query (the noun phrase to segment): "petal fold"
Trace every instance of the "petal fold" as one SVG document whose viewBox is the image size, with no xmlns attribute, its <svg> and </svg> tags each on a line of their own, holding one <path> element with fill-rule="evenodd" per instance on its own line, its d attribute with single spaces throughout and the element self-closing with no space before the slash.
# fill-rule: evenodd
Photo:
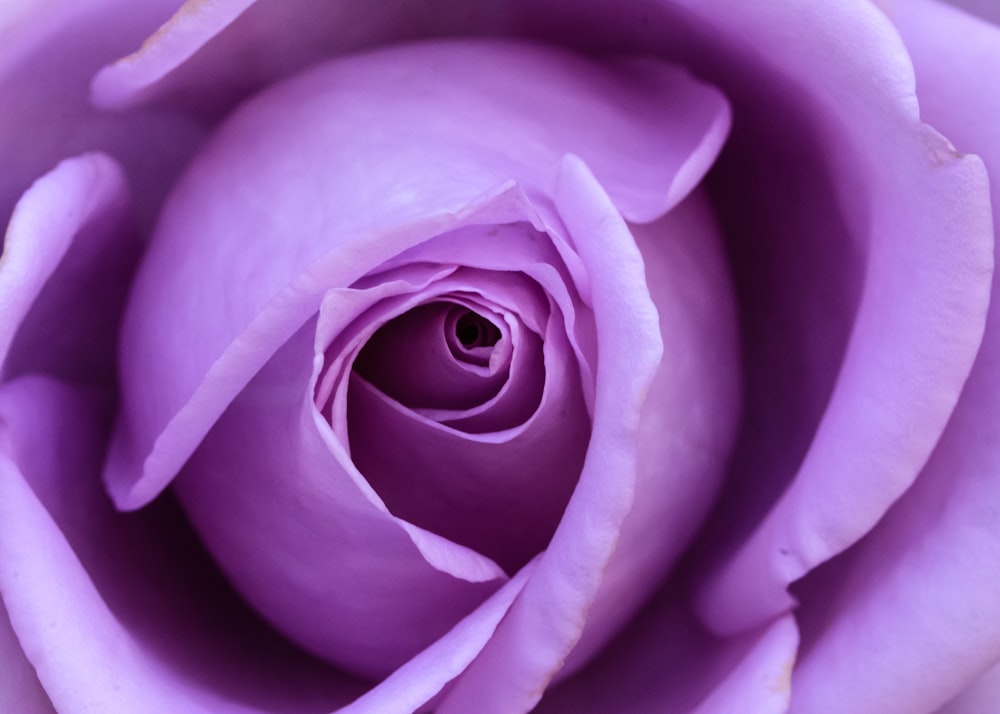
<svg viewBox="0 0 1000 714">
<path fill-rule="evenodd" d="M 172 197 L 139 274 L 123 330 L 124 407 L 106 477 L 117 504 L 130 509 L 145 503 L 166 485 L 228 401 L 277 348 L 317 310 L 324 289 L 347 286 L 394 255 L 456 225 L 453 219 L 514 179 L 527 193 L 549 191 L 562 153 L 573 150 L 592 163 L 626 216 L 652 219 L 689 192 L 721 144 L 728 126 L 728 106 L 719 94 L 671 65 L 641 60 L 597 64 L 569 54 L 530 45 L 484 42 L 424 43 L 329 62 L 264 93 L 240 109 L 201 154 Z"/>
<path fill-rule="evenodd" d="M 384 677 L 444 634 L 508 580 L 501 569 L 485 557 L 434 534 L 395 519 L 361 475 L 313 402 L 315 321 L 311 321 L 278 352 L 233 401 L 199 447 L 177 481 L 177 493 L 202 539 L 236 587 L 258 611 L 294 640 L 328 660 L 371 678 Z"/>
<path fill-rule="evenodd" d="M 175 504 L 161 501 L 138 514 L 119 514 L 111 505 L 98 477 L 110 420 L 110 401 L 98 391 L 71 387 L 46 377 L 26 376 L 4 385 L 0 391 L 0 587 L 12 627 L 56 710 L 64 714 L 97 711 L 113 714 L 138 711 L 212 713 L 316 712 L 352 701 L 364 690 L 364 685 L 303 655 L 255 619 L 221 579 L 191 534 Z"/>
<path fill-rule="evenodd" d="M 34 184 L 17 205 L 4 241 L 0 278 L 0 311 L 5 316 L 0 326 L 0 364 L 6 380 L 23 373 L 42 372 L 75 381 L 111 384 L 115 381 L 116 335 L 128 285 L 140 249 L 129 211 L 130 206 L 125 177 L 117 163 L 106 155 L 94 153 L 66 160 Z"/>
<path fill-rule="evenodd" d="M 598 336 L 595 405 L 592 433 L 582 472 L 562 520 L 536 570 L 486 648 L 448 692 L 438 709 L 441 714 L 474 710 L 486 713 L 528 710 L 532 708 L 581 635 L 588 610 L 602 581 L 602 574 L 614 550 L 623 520 L 632 504 L 637 466 L 636 442 L 640 411 L 662 354 L 656 311 L 646 292 L 642 258 L 625 223 L 584 163 L 576 156 L 567 156 L 562 163 L 554 194 L 555 222 L 548 231 L 569 236 L 588 272 L 593 290 L 593 308 Z"/>
<path fill-rule="evenodd" d="M 804 69 L 796 79 L 814 102 L 817 126 L 828 152 L 840 204 L 864 262 L 860 299 L 845 355 L 826 409 L 793 481 L 759 524 L 711 578 L 702 594 L 701 612 L 720 634 L 758 625 L 793 607 L 787 585 L 865 536 L 915 480 L 942 431 L 968 374 L 982 337 L 993 266 L 992 226 L 986 173 L 978 157 L 962 155 L 917 116 L 911 63 L 895 30 L 880 11 L 864 3 L 831 7 L 824 2 L 780 3 L 721 14 L 711 2 L 696 9 L 711 19 L 724 39 L 754 26 L 754 35 L 779 66 Z M 784 35 L 769 44 L 764 38 L 790 26 L 818 28 L 816 32 Z M 850 38 L 852 51 L 844 50 L 844 38 Z"/>
<path fill-rule="evenodd" d="M 1000 555 L 1000 538 L 996 515 L 1000 507 L 1000 422 L 996 407 L 1000 394 L 1000 313 L 995 302 L 990 307 L 982 348 L 942 438 L 913 487 L 861 543 L 803 580 L 794 590 L 801 596 L 804 652 L 793 681 L 792 712 L 873 711 L 991 711 L 1000 705 L 996 684 L 996 663 L 1000 658 L 1000 585 L 995 565 Z M 914 62 L 923 116 L 952 140 L 960 151 L 976 149 L 994 176 L 1000 167 L 1000 145 L 992 118 L 1000 115 L 1000 95 L 990 77 L 1000 69 L 1000 31 L 934 1 L 898 4 L 894 17 Z M 993 206 L 1000 206 L 1000 187 L 994 180 L 990 192 Z M 980 210 L 974 193 L 966 198 L 969 212 Z M 994 274 L 994 296 L 1000 283 Z"/>
</svg>

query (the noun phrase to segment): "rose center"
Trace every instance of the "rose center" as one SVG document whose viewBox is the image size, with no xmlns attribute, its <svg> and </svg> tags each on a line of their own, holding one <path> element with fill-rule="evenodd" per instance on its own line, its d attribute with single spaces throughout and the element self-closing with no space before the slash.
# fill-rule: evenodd
<svg viewBox="0 0 1000 714">
<path fill-rule="evenodd" d="M 474 311 L 467 310 L 455 321 L 454 334 L 463 348 L 469 349 L 477 347 L 492 347 L 498 342 L 501 336 L 500 330 L 493 323 Z"/>
</svg>

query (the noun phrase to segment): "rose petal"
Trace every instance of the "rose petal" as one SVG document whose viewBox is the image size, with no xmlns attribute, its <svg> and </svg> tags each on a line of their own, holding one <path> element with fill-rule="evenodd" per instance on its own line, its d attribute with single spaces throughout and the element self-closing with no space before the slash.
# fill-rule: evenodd
<svg viewBox="0 0 1000 714">
<path fill-rule="evenodd" d="M 1000 552 L 996 513 L 1000 510 L 997 455 L 1000 432 L 997 404 L 1000 393 L 1000 314 L 995 303 L 990 309 L 984 343 L 949 425 L 917 482 L 866 540 L 801 583 L 804 655 L 794 680 L 793 711 L 812 712 L 852 710 L 934 712 L 1000 659 L 1000 581 L 996 568 Z M 896 20 L 915 63 L 922 106 L 926 118 L 953 138 L 959 148 L 977 147 L 990 170 L 1000 167 L 1000 145 L 992 118 L 1000 114 L 1000 94 L 989 78 L 1000 69 L 1000 31 L 936 3 L 916 2 L 897 8 Z M 968 695 L 968 703 L 981 702 L 974 711 L 992 711 L 999 703 L 989 676 Z M 1000 205 L 1000 185 L 991 186 L 993 205 Z M 971 198 L 966 208 L 978 209 Z M 994 292 L 1000 287 L 995 274 Z"/>
<path fill-rule="evenodd" d="M 563 160 L 554 195 L 555 206 L 568 234 L 579 252 L 593 286 L 593 307 L 599 341 L 593 430 L 584 466 L 563 518 L 535 572 L 488 645 L 443 699 L 438 712 L 503 712 L 531 710 L 581 634 L 587 612 L 600 585 L 603 571 L 616 545 L 621 524 L 631 506 L 637 465 L 636 440 L 641 406 L 663 352 L 655 310 L 646 292 L 641 258 L 626 225 L 581 159 L 569 155 Z"/>
<path fill-rule="evenodd" d="M 418 37 L 444 37 L 495 33 L 504 26 L 509 10 L 501 0 L 483 0 L 474 4 L 450 1 L 432 6 L 394 3 L 317 2 L 310 0 L 214 0 L 209 3 L 192 0 L 183 7 L 184 22 L 168 22 L 142 49 L 102 69 L 92 85 L 92 96 L 99 105 L 118 109 L 146 103 L 175 103 L 197 113 L 223 116 L 238 103 L 267 86 L 331 56 L 352 53 L 378 45 L 399 44 Z M 285 42 L 286 37 L 296 37 L 295 43 Z"/>
<path fill-rule="evenodd" d="M 823 140 L 832 159 L 833 176 L 867 264 L 861 298 L 850 341 L 830 402 L 796 477 L 759 526 L 717 572 L 702 594 L 702 612 L 718 632 L 732 632 L 756 625 L 792 607 L 786 585 L 861 538 L 915 479 L 951 412 L 981 339 L 992 265 L 992 237 L 985 172 L 976 157 L 962 157 L 917 118 L 911 70 L 906 52 L 884 14 L 866 4 L 793 3 L 720 10 L 709 2 L 694 10 L 716 25 L 722 37 L 752 32 L 757 48 L 765 48 L 773 62 L 796 73 L 796 79 L 821 109 Z M 785 28 L 814 28 L 809 32 L 785 32 Z"/>
<path fill-rule="evenodd" d="M 508 572 L 514 572 L 545 547 L 555 529 L 579 474 L 589 433 L 589 420 L 567 343 L 557 330 L 545 340 L 545 386 L 540 401 L 528 420 L 517 428 L 472 435 L 417 417 L 358 380 L 352 385 L 348 406 L 353 461 L 396 515 L 491 557 Z M 516 520 L 519 526 L 512 533 L 511 524 Z"/>
<path fill-rule="evenodd" d="M 589 413 L 593 412 L 593 373 L 596 360 L 596 341 L 592 320 L 576 317 L 589 314 L 590 287 L 587 275 L 574 248 L 568 244 L 562 236 L 544 233 L 544 217 L 534 213 L 532 230 L 517 224 L 491 226 L 484 231 L 481 227 L 453 231 L 424 242 L 387 261 L 386 267 L 423 262 L 459 265 L 486 270 L 520 272 L 530 277 L 543 289 L 548 299 L 554 301 L 563 317 L 565 330 L 581 373 L 582 388 Z M 522 313 L 534 301 L 522 297 L 516 303 Z M 539 333 L 543 329 L 540 323 L 532 328 Z M 533 205 L 535 212 L 544 207 Z"/>
<path fill-rule="evenodd" d="M 590 664 L 575 676 L 550 689 L 533 712 L 552 714 L 563 712 L 586 714 L 619 711 L 635 714 L 659 714 L 663 712 L 683 712 L 687 714 L 729 714 L 733 713 L 784 714 L 787 710 L 790 691 L 790 677 L 795 660 L 798 635 L 794 619 L 786 616 L 758 630 L 724 641 L 718 640 L 700 625 L 685 596 L 673 585 L 666 585 L 647 608 Z"/>
<path fill-rule="evenodd" d="M 167 22 L 145 41 L 139 50 L 101 69 L 91 81 L 91 98 L 96 106 L 103 109 L 126 108 L 139 102 L 141 93 L 145 88 L 162 80 L 165 75 L 187 60 L 209 40 L 235 20 L 245 10 L 256 0 L 187 0 Z"/>
<path fill-rule="evenodd" d="M 140 250 L 129 219 L 128 191 L 120 167 L 103 154 L 89 154 L 65 161 L 33 185 L 18 204 L 5 239 L 0 276 L 0 309 L 5 317 L 0 325 L 0 360 L 6 380 L 24 372 L 46 372 L 66 379 L 113 384 L 114 378 L 116 335 L 130 276 Z"/>
<path fill-rule="evenodd" d="M 528 564 L 515 576 L 440 639 L 425 650 L 412 658 L 367 693 L 345 708 L 338 710 L 338 714 L 408 714 L 416 711 L 441 691 L 443 687 L 461 673 L 482 649 L 532 573 L 535 566 L 534 562 Z"/>
<path fill-rule="evenodd" d="M 312 395 L 316 374 L 313 357 L 315 322 L 311 322 L 281 349 L 235 399 L 204 440 L 177 481 L 177 491 L 197 530 L 233 583 L 260 612 L 299 643 L 340 665 L 372 677 L 383 677 L 439 637 L 498 588 L 506 578 L 496 565 L 475 553 L 391 517 L 385 506 L 363 480 L 315 406 Z"/>
<path fill-rule="evenodd" d="M 508 345 L 512 339 L 508 325 L 499 315 L 481 305 L 465 304 L 443 299 L 418 306 L 384 324 L 367 343 L 355 362 L 354 369 L 358 375 L 387 396 L 412 409 L 464 412 L 491 400 L 507 382 L 509 374 L 509 355 L 491 370 L 490 359 L 497 344 Z M 459 320 L 470 315 L 477 315 L 475 319 L 489 322 L 499 336 L 495 344 L 473 349 L 453 345 Z M 478 352 L 484 353 L 483 358 L 478 358 Z"/>
<path fill-rule="evenodd" d="M 162 501 L 139 515 L 116 513 L 97 478 L 110 420 L 109 399 L 40 377 L 24 377 L 0 389 L 0 424 L 3 430 L 3 451 L 0 455 L 0 589 L 15 632 L 58 712 L 227 712 L 316 711 L 346 703 L 363 691 L 363 685 L 308 659 L 263 627 L 219 580 L 176 512 Z"/>
<path fill-rule="evenodd" d="M 151 0 L 139 3 L 119 0 L 90 0 L 82 3 L 69 0 L 36 0 L 18 13 L 10 26 L 9 3 L 4 2 L 0 32 L 0 154 L 4 159 L 0 177 L 0 225 L 6 225 L 15 202 L 32 181 L 67 156 L 100 150 L 114 156 L 123 164 L 136 191 L 137 213 L 142 224 L 148 226 L 180 167 L 186 162 L 205 131 L 190 118 L 170 109 L 145 109 L 125 115 L 113 115 L 90 108 L 86 90 L 88 78 L 104 63 L 133 47 L 175 9 L 179 0 Z"/>
<path fill-rule="evenodd" d="M 645 264 L 646 281 L 658 313 L 665 354 L 649 390 L 640 419 L 634 502 L 623 524 L 615 552 L 605 569 L 604 582 L 588 612 L 586 629 L 559 676 L 565 676 L 600 650 L 664 581 L 677 558 L 684 553 L 722 485 L 740 416 L 739 346 L 734 303 L 719 232 L 705 195 L 700 190 L 656 223 L 631 227 Z"/>
<path fill-rule="evenodd" d="M 965 11 L 973 14 L 994 24 L 1000 24 L 1000 8 L 990 0 L 948 0 L 949 4 L 961 8 Z M 894 17 L 890 11 L 890 17 Z"/>
<path fill-rule="evenodd" d="M 123 331 L 124 408 L 105 477 L 118 505 L 131 509 L 148 501 L 167 484 L 225 405 L 276 348 L 316 311 L 323 289 L 346 286 L 395 254 L 453 226 L 449 216 L 510 179 L 523 180 L 526 188 L 547 189 L 561 151 L 571 149 L 593 157 L 626 209 L 650 218 L 687 194 L 722 141 L 729 115 L 722 97 L 669 65 L 626 63 L 612 71 L 567 55 L 524 45 L 459 43 L 419 45 L 351 58 L 317 68 L 249 103 L 206 148 L 176 192 L 138 277 Z M 316 283 L 308 272 L 328 260 L 325 282 Z"/>
<path fill-rule="evenodd" d="M 995 666 L 961 692 L 958 697 L 950 701 L 934 714 L 980 714 L 996 708 L 996 704 L 1000 701 L 1000 666 Z"/>
<path fill-rule="evenodd" d="M 0 659 L 3 663 L 0 673 L 0 710 L 28 714 L 57 714 L 40 684 L 31 663 L 26 659 L 19 640 L 12 628 L 5 608 L 0 600 Z"/>
</svg>

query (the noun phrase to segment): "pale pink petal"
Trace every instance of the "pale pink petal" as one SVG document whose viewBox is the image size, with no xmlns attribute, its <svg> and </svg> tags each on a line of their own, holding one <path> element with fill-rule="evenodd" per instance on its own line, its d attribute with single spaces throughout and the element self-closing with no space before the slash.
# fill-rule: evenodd
<svg viewBox="0 0 1000 714">
<path fill-rule="evenodd" d="M 18 203 L 5 239 L 0 284 L 0 363 L 5 380 L 22 373 L 43 372 L 67 379 L 110 384 L 115 382 L 116 336 L 128 284 L 140 250 L 129 212 L 129 198 L 121 168 L 110 158 L 101 154 L 89 154 L 65 161 L 34 184 Z"/>
<path fill-rule="evenodd" d="M 729 111 L 720 95 L 671 66 L 645 62 L 601 65 L 536 46 L 463 43 L 402 47 L 324 65 L 266 93 L 243 108 L 202 153 L 173 196 L 140 273 L 125 321 L 122 344 L 124 408 L 106 476 L 117 503 L 129 509 L 145 503 L 166 485 L 231 398 L 284 340 L 318 309 L 323 290 L 347 286 L 395 254 L 457 225 L 451 216 L 514 178 L 528 189 L 547 191 L 562 151 L 574 150 L 593 162 L 624 210 L 649 219 L 683 197 L 693 186 L 724 137 Z"/>
<path fill-rule="evenodd" d="M 995 303 L 990 310 L 983 346 L 948 427 L 918 481 L 867 539 L 796 586 L 803 603 L 803 656 L 793 683 L 793 711 L 811 714 L 836 711 L 933 712 L 958 696 L 955 709 L 976 705 L 975 711 L 994 711 L 1000 704 L 993 678 L 972 682 L 1000 659 L 1000 578 L 995 567 L 1000 558 L 1000 537 L 996 515 L 1000 510 L 1000 488 L 997 445 L 1000 441 L 1000 314 Z M 1000 115 L 1000 94 L 991 78 L 1000 68 L 1000 31 L 933 2 L 915 2 L 897 6 L 895 18 L 914 60 L 923 115 L 953 140 L 960 151 L 975 148 L 991 171 L 1000 165 L 1000 144 L 992 117 Z M 993 205 L 1000 205 L 1000 185 L 992 183 Z M 972 684 L 964 704 L 960 691 Z M 971 197 L 966 207 L 973 212 L 978 207 Z"/>
<path fill-rule="evenodd" d="M 3 425 L 3 449 L 0 460 L 0 591 L 19 641 L 56 709 L 65 714 L 95 711 L 109 714 L 142 712 L 312 712 L 329 710 L 363 693 L 365 685 L 324 666 L 288 645 L 245 609 L 205 557 L 175 505 L 166 498 L 138 514 L 121 514 L 113 508 L 97 477 L 112 411 L 105 395 L 77 390 L 47 378 L 30 376 L 5 384 L 0 393 L 0 421 Z"/>
<path fill-rule="evenodd" d="M 637 465 L 636 438 L 642 404 L 662 354 L 656 312 L 645 290 L 642 259 L 626 225 L 581 159 L 569 155 L 563 161 L 554 194 L 555 207 L 566 228 L 551 228 L 569 235 L 589 273 L 593 291 L 593 309 L 599 340 L 593 429 L 584 466 L 563 518 L 535 572 L 486 648 L 447 694 L 438 710 L 443 714 L 468 711 L 491 712 L 527 711 L 534 705 L 580 636 L 587 612 L 601 583 L 602 573 L 616 545 L 622 523 L 632 503 Z"/>
</svg>

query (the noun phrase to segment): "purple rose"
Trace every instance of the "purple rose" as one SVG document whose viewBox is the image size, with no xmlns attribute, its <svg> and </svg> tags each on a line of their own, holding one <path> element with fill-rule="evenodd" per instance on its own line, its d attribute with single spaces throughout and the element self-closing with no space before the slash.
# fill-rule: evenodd
<svg viewBox="0 0 1000 714">
<path fill-rule="evenodd" d="M 40 0 L 0 10 L 0 212 L 7 227 L 0 272 L 0 711 L 24 713 L 624 712 L 981 713 L 1000 707 L 1000 409 L 1000 313 L 991 310 L 995 188 L 986 171 L 1000 172 L 1000 28 L 935 1 L 726 3 L 721 0 L 349 2 Z"/>
</svg>

